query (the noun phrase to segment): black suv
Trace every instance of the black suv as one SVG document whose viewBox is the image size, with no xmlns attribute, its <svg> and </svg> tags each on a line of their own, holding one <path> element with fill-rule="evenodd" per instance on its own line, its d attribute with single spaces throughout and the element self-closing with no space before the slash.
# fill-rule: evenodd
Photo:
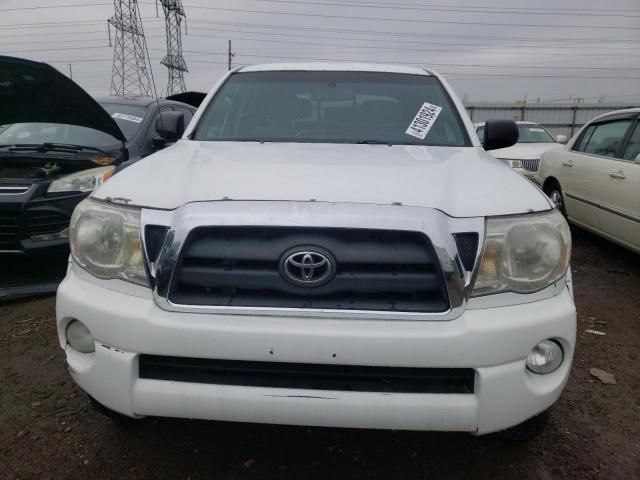
<svg viewBox="0 0 640 480">
<path fill-rule="evenodd" d="M 47 64 L 16 58 L 0 56 L 0 176 L 0 253 L 64 253 L 68 248 L 68 226 L 72 211 L 79 202 L 119 170 L 178 139 L 196 111 L 193 105 L 165 99 L 108 97 L 96 101 L 74 82 Z"/>
</svg>

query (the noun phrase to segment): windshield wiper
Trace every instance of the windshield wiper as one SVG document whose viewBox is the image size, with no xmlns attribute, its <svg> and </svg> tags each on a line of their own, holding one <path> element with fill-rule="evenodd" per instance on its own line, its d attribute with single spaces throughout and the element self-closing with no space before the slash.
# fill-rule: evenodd
<svg viewBox="0 0 640 480">
<path fill-rule="evenodd" d="M 379 145 L 383 145 L 392 146 L 392 143 L 388 141 L 372 140 L 359 140 L 354 143 L 358 144 L 362 144 Z"/>
<path fill-rule="evenodd" d="M 11 152 L 18 152 L 25 151 L 23 152 L 34 151 L 40 153 L 44 153 L 52 151 L 67 153 L 76 153 L 82 151 L 91 151 L 98 152 L 107 156 L 111 156 L 113 155 L 97 147 L 70 144 L 46 142 L 39 144 L 12 144 L 0 145 L 0 149 L 5 149 Z"/>
</svg>

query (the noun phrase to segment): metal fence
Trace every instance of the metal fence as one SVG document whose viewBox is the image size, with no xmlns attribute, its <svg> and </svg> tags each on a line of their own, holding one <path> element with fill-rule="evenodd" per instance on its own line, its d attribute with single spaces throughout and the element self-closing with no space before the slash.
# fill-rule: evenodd
<svg viewBox="0 0 640 480">
<path fill-rule="evenodd" d="M 635 107 L 639 105 L 615 104 L 598 103 L 594 104 L 581 103 L 576 105 L 558 104 L 542 104 L 532 103 L 528 104 L 482 103 L 470 103 L 465 105 L 473 122 L 480 122 L 490 119 L 511 119 L 517 121 L 529 121 L 541 124 L 547 128 L 554 134 L 563 134 L 571 137 L 582 126 L 598 115 L 612 111 Z"/>
</svg>

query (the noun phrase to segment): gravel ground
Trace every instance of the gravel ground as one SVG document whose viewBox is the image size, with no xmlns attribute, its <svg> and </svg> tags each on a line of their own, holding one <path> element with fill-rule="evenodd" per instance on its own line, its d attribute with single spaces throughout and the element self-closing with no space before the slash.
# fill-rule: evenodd
<svg viewBox="0 0 640 480">
<path fill-rule="evenodd" d="M 439 478 L 521 479 L 590 478 L 625 479 L 640 478 L 640 326 L 640 257 L 580 230 L 574 232 L 574 272 L 576 301 L 578 308 L 578 345 L 572 375 L 564 394 L 551 411 L 549 423 L 541 434 L 525 444 L 513 444 L 498 436 L 475 437 L 465 434 L 452 434 L 308 428 L 162 419 L 147 419 L 130 426 L 121 425 L 96 413 L 65 371 L 64 356 L 57 343 L 54 321 L 54 297 L 0 304 L 0 460 L 0 478 L 149 478 L 194 479 L 279 478 L 332 479 L 378 478 L 382 479 Z M 604 384 L 589 373 L 595 367 L 615 375 L 616 384 Z M 601 331 L 607 335 L 588 334 L 587 329 Z"/>
</svg>

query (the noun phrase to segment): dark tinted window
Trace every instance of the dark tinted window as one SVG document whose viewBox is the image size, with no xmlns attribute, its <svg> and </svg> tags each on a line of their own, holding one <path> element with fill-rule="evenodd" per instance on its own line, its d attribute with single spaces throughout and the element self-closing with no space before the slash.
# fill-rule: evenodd
<svg viewBox="0 0 640 480">
<path fill-rule="evenodd" d="M 208 106 L 195 132 L 195 140 L 262 141 L 346 143 L 369 141 L 390 143 L 453 146 L 467 146 L 468 139 L 457 111 L 437 78 L 421 75 L 367 72 L 302 71 L 242 72 L 231 76 Z M 424 140 L 405 133 L 425 102 L 442 108 Z"/>
<path fill-rule="evenodd" d="M 585 153 L 589 153 L 597 155 L 610 157 L 614 158 L 631 123 L 631 120 L 627 119 L 623 120 L 615 121 L 595 125 L 595 128 L 589 139 L 587 140 L 583 150 Z"/>
</svg>

